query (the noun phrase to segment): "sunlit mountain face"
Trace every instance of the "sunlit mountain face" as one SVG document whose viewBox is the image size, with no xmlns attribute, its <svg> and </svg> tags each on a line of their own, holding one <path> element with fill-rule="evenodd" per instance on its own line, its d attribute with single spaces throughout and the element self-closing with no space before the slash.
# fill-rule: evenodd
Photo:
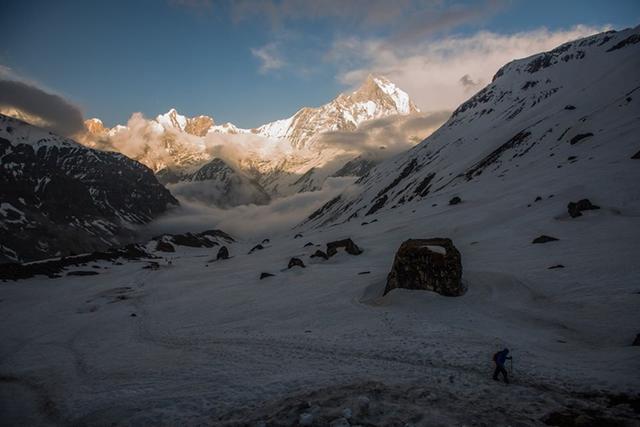
<svg viewBox="0 0 640 427">
<path fill-rule="evenodd" d="M 151 5 L 135 2 L 32 2 L 10 2 L 3 10 L 3 53 L 0 57 L 0 334 L 0 425 L 427 426 L 469 425 L 636 426 L 638 417 L 639 288 L 640 183 L 640 8 L 636 2 L 521 2 L 253 1 L 231 2 L 172 0 Z"/>
</svg>

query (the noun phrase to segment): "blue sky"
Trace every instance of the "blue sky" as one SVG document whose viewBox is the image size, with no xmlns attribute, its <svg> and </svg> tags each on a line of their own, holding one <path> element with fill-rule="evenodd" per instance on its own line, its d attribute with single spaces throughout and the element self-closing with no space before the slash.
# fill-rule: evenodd
<svg viewBox="0 0 640 427">
<path fill-rule="evenodd" d="M 132 112 L 140 111 L 150 118 L 173 107 L 186 115 L 208 114 L 218 122 L 230 121 L 240 126 L 249 127 L 290 115 L 302 106 L 318 106 L 352 86 L 367 71 L 399 70 L 406 56 L 426 58 L 434 53 L 419 48 L 454 37 L 473 37 L 483 31 L 503 36 L 518 33 L 530 38 L 529 32 L 545 27 L 551 34 L 581 24 L 588 27 L 584 32 L 610 25 L 617 30 L 640 23 L 640 1 L 466 1 L 451 3 L 439 1 L 306 1 L 263 2 L 246 0 L 233 3 L 202 0 L 66 1 L 8 0 L 4 2 L 0 23 L 0 61 L 5 73 L 62 95 L 81 108 L 86 117 L 101 117 L 108 126 L 125 122 Z M 430 79 L 425 68 L 421 74 L 408 69 L 398 73 L 401 87 L 412 86 L 408 76 Z M 393 57 L 382 62 L 383 50 L 376 58 L 376 46 L 385 46 Z M 469 75 L 481 84 L 488 74 L 479 70 Z M 514 55 L 535 53 L 515 51 Z"/>
</svg>

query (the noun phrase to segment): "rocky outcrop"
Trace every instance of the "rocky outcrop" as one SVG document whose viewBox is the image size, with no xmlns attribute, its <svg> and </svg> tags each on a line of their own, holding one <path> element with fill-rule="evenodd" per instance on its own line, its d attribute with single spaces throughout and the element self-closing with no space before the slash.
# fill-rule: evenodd
<svg viewBox="0 0 640 427">
<path fill-rule="evenodd" d="M 554 237 L 545 235 L 541 235 L 533 240 L 532 243 L 535 244 L 541 244 L 556 241 L 560 240 Z"/>
<path fill-rule="evenodd" d="M 222 246 L 218 251 L 216 258 L 216 260 L 225 260 L 229 258 L 229 252 L 226 246 Z"/>
<path fill-rule="evenodd" d="M 327 243 L 327 248 L 326 253 L 329 258 L 337 254 L 339 248 L 344 248 L 346 252 L 352 255 L 360 255 L 363 251 L 349 238 L 341 240 Z"/>
<path fill-rule="evenodd" d="M 269 277 L 273 277 L 275 275 L 267 272 L 262 272 L 259 279 L 262 280 Z"/>
<path fill-rule="evenodd" d="M 0 240 L 0 262 L 37 260 L 57 256 L 105 250 L 111 247 L 118 247 L 135 239 L 132 224 L 139 225 L 146 224 L 178 202 L 158 181 L 149 168 L 118 153 L 95 150 L 21 121 L 0 114 Z"/>
<path fill-rule="evenodd" d="M 591 203 L 589 199 L 583 199 L 576 202 L 570 202 L 567 207 L 569 215 L 573 218 L 577 217 L 582 216 L 582 211 L 589 210 L 595 210 L 600 209 L 600 207 Z"/>
<path fill-rule="evenodd" d="M 167 252 L 175 252 L 175 248 L 174 247 L 171 243 L 163 241 L 164 240 L 159 240 L 156 245 L 156 251 Z"/>
<path fill-rule="evenodd" d="M 219 241 L 223 241 L 231 243 L 235 241 L 231 236 L 220 230 L 212 229 L 197 233 L 171 234 L 164 234 L 159 236 L 155 236 L 153 240 L 158 242 L 163 241 L 172 243 L 176 245 L 199 248 L 210 248 L 220 245 Z"/>
<path fill-rule="evenodd" d="M 415 289 L 432 291 L 445 296 L 460 296 L 466 292 L 466 288 L 462 282 L 462 266 L 460 253 L 449 238 L 432 238 L 430 239 L 411 239 L 404 241 L 396 253 L 392 269 L 388 276 L 384 295 L 396 288 Z"/>
<path fill-rule="evenodd" d="M 291 268 L 296 266 L 300 267 L 305 268 L 305 265 L 301 259 L 294 257 L 292 257 L 289 262 L 288 265 L 288 269 L 292 269 Z"/>
<path fill-rule="evenodd" d="M 248 253 L 248 254 L 252 254 L 254 252 L 259 250 L 263 250 L 264 248 L 265 247 L 261 244 L 258 244 L 252 248 L 251 249 Z"/>
<path fill-rule="evenodd" d="M 316 252 L 309 257 L 312 258 L 321 258 L 325 260 L 329 260 L 327 259 L 329 258 L 326 253 L 321 250 L 316 250 Z"/>
<path fill-rule="evenodd" d="M 462 202 L 461 198 L 457 196 L 455 196 L 449 200 L 449 205 L 456 205 Z"/>
<path fill-rule="evenodd" d="M 118 259 L 137 260 L 143 258 L 157 258 L 146 252 L 142 245 L 130 244 L 122 248 L 109 250 L 104 252 L 96 252 L 59 258 L 39 262 L 25 263 L 12 263 L 0 264 L 0 280 L 17 280 L 29 278 L 38 275 L 43 275 L 53 278 L 60 277 L 59 273 L 63 271 L 68 267 L 82 265 L 92 262 L 103 261 L 108 261 L 116 263 Z"/>
</svg>

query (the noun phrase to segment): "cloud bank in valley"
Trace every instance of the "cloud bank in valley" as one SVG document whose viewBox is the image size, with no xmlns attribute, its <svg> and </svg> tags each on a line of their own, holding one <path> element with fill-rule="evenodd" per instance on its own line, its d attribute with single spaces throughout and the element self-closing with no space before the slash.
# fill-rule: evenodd
<svg viewBox="0 0 640 427">
<path fill-rule="evenodd" d="M 414 114 L 403 116 L 392 116 L 368 121 L 363 123 L 354 131 L 332 131 L 321 134 L 317 143 L 327 148 L 339 148 L 355 155 L 361 155 L 375 161 L 380 161 L 411 148 L 428 136 L 449 118 L 451 111 L 440 111 Z"/>
<path fill-rule="evenodd" d="M 276 199 L 267 205 L 244 205 L 229 209 L 222 209 L 199 203 L 181 200 L 181 206 L 171 212 L 148 226 L 140 229 L 140 233 L 149 237 L 163 233 L 181 233 L 187 231 L 198 232 L 206 229 L 219 228 L 237 237 L 245 239 L 260 239 L 285 232 L 301 222 L 310 214 L 332 198 L 345 191 L 349 191 L 349 185 L 353 183 L 356 178 L 328 178 L 320 191 L 297 193 L 290 196 Z"/>
<path fill-rule="evenodd" d="M 0 77 L 0 112 L 26 121 L 34 125 L 43 127 L 63 136 L 71 136 L 84 132 L 83 114 L 79 108 L 60 96 L 55 94 L 49 93 L 32 84 L 21 81 L 8 79 Z"/>
</svg>

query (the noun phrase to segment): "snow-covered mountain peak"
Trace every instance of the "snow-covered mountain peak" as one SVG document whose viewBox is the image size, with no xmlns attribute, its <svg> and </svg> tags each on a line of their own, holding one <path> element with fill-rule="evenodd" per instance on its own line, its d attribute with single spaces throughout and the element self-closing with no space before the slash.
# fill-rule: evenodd
<svg viewBox="0 0 640 427">
<path fill-rule="evenodd" d="M 352 93 L 351 97 L 357 99 L 376 100 L 386 95 L 393 100 L 398 114 L 408 114 L 420 111 L 411 100 L 408 94 L 383 75 L 369 74 L 360 88 Z"/>
<path fill-rule="evenodd" d="M 179 114 L 175 108 L 171 108 L 167 113 L 158 115 L 155 120 L 162 125 L 166 129 L 171 128 L 175 128 L 184 131 L 187 124 L 187 118 L 183 115 Z"/>
<path fill-rule="evenodd" d="M 84 123 L 87 130 L 89 132 L 94 135 L 101 135 L 106 134 L 107 130 L 104 126 L 103 122 L 100 119 L 96 118 L 92 118 L 91 119 L 87 119 Z"/>
<path fill-rule="evenodd" d="M 416 113 L 420 111 L 411 100 L 407 93 L 398 88 L 394 83 L 382 76 L 370 74 L 356 91 L 348 94 L 343 93 L 325 105 L 315 108 L 306 107 L 301 109 L 290 118 L 275 121 L 264 125 L 254 130 L 254 133 L 270 138 L 287 140 L 295 148 L 305 148 L 312 147 L 320 134 L 327 131 L 346 130 L 354 130 L 364 121 L 395 115 L 403 115 Z"/>
</svg>

